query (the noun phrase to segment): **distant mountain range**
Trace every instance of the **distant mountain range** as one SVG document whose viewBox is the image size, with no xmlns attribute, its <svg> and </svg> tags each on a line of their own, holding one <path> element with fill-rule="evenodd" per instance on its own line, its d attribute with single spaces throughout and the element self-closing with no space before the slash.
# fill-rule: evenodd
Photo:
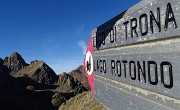
<svg viewBox="0 0 180 110">
<path fill-rule="evenodd" d="M 84 68 L 82 65 L 68 73 L 64 73 L 57 75 L 44 61 L 40 61 L 36 60 L 31 62 L 30 64 L 26 63 L 19 53 L 16 52 L 11 55 L 8 57 L 3 58 L 5 59 L 0 58 L 0 110 L 57 110 L 60 106 L 62 104 L 66 103 L 66 101 L 75 96 L 81 93 L 90 89 L 87 78 L 85 73 Z"/>
</svg>

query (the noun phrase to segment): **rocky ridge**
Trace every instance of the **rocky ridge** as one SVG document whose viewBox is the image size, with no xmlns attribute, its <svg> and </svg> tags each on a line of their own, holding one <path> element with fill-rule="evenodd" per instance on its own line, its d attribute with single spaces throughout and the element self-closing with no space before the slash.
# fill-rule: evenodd
<svg viewBox="0 0 180 110">
<path fill-rule="evenodd" d="M 14 53 L 8 57 L 4 58 L 5 59 L 0 58 L 0 109 L 4 109 L 9 110 L 13 109 L 16 110 L 42 110 L 40 109 L 47 110 L 57 110 L 62 103 L 64 103 L 72 97 L 87 90 L 81 83 L 81 82 L 74 78 L 69 74 L 65 73 L 58 75 L 43 61 L 39 61 L 37 60 L 33 61 L 29 64 L 26 63 L 19 53 L 16 52 Z"/>
<path fill-rule="evenodd" d="M 57 76 L 55 72 L 43 61 L 40 61 L 37 60 L 33 61 L 27 66 L 23 68 L 14 75 L 16 77 L 28 77 L 35 81 L 35 82 L 40 83 L 47 84 L 51 85 L 49 84 L 54 84 L 56 81 L 58 77 Z"/>
<path fill-rule="evenodd" d="M 0 58 L 0 109 L 12 110 L 57 110 L 63 103 L 63 105 L 67 103 L 67 101 L 79 94 L 84 93 L 84 92 L 89 90 L 89 86 L 87 78 L 83 66 L 80 66 L 74 70 L 68 73 L 64 73 L 57 75 L 56 74 L 44 61 L 40 61 L 36 60 L 31 62 L 30 64 L 26 63 L 19 53 L 16 52 L 14 53 L 8 57 L 4 58 L 5 59 Z"/>
</svg>

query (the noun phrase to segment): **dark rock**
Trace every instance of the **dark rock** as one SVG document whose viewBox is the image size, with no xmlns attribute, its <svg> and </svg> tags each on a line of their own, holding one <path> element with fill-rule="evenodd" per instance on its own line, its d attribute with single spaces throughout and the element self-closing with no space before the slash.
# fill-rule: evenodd
<svg viewBox="0 0 180 110">
<path fill-rule="evenodd" d="M 10 70 L 12 75 L 13 74 L 14 74 L 21 69 L 28 65 L 21 56 L 21 55 L 16 52 L 14 53 L 10 56 L 5 58 L 4 61 L 4 65 L 8 67 Z"/>
</svg>

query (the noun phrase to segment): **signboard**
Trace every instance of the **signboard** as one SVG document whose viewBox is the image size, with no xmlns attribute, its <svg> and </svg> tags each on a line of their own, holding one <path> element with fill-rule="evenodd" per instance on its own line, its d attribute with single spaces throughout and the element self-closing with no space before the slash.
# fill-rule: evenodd
<svg viewBox="0 0 180 110">
<path fill-rule="evenodd" d="M 180 109 L 180 40 L 180 0 L 144 0 L 120 14 L 103 24 L 98 27 L 92 31 L 93 60 L 94 78 L 94 88 L 95 98 L 101 102 L 105 106 L 109 109 L 118 110 L 121 108 L 122 110 L 129 109 L 137 110 L 152 109 Z"/>
</svg>

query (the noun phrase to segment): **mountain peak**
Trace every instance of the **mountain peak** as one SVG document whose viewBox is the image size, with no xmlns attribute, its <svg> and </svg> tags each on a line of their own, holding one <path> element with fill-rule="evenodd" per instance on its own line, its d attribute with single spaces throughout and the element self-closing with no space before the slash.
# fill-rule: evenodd
<svg viewBox="0 0 180 110">
<path fill-rule="evenodd" d="M 9 58 L 18 59 L 19 60 L 23 60 L 25 62 L 24 60 L 18 52 L 15 52 L 9 56 Z"/>
<path fill-rule="evenodd" d="M 5 58 L 4 61 L 4 65 L 5 65 L 11 70 L 11 74 L 12 73 L 16 72 L 28 65 L 21 56 L 18 52 L 14 52 L 14 53 L 10 55 L 10 56 Z"/>
<path fill-rule="evenodd" d="M 13 52 L 15 53 L 11 54 L 11 56 L 19 56 L 21 55 L 17 52 Z"/>
<path fill-rule="evenodd" d="M 24 60 L 18 52 L 15 52 L 12 54 L 7 58 L 12 59 L 18 60 L 24 63 L 26 62 Z"/>
</svg>

